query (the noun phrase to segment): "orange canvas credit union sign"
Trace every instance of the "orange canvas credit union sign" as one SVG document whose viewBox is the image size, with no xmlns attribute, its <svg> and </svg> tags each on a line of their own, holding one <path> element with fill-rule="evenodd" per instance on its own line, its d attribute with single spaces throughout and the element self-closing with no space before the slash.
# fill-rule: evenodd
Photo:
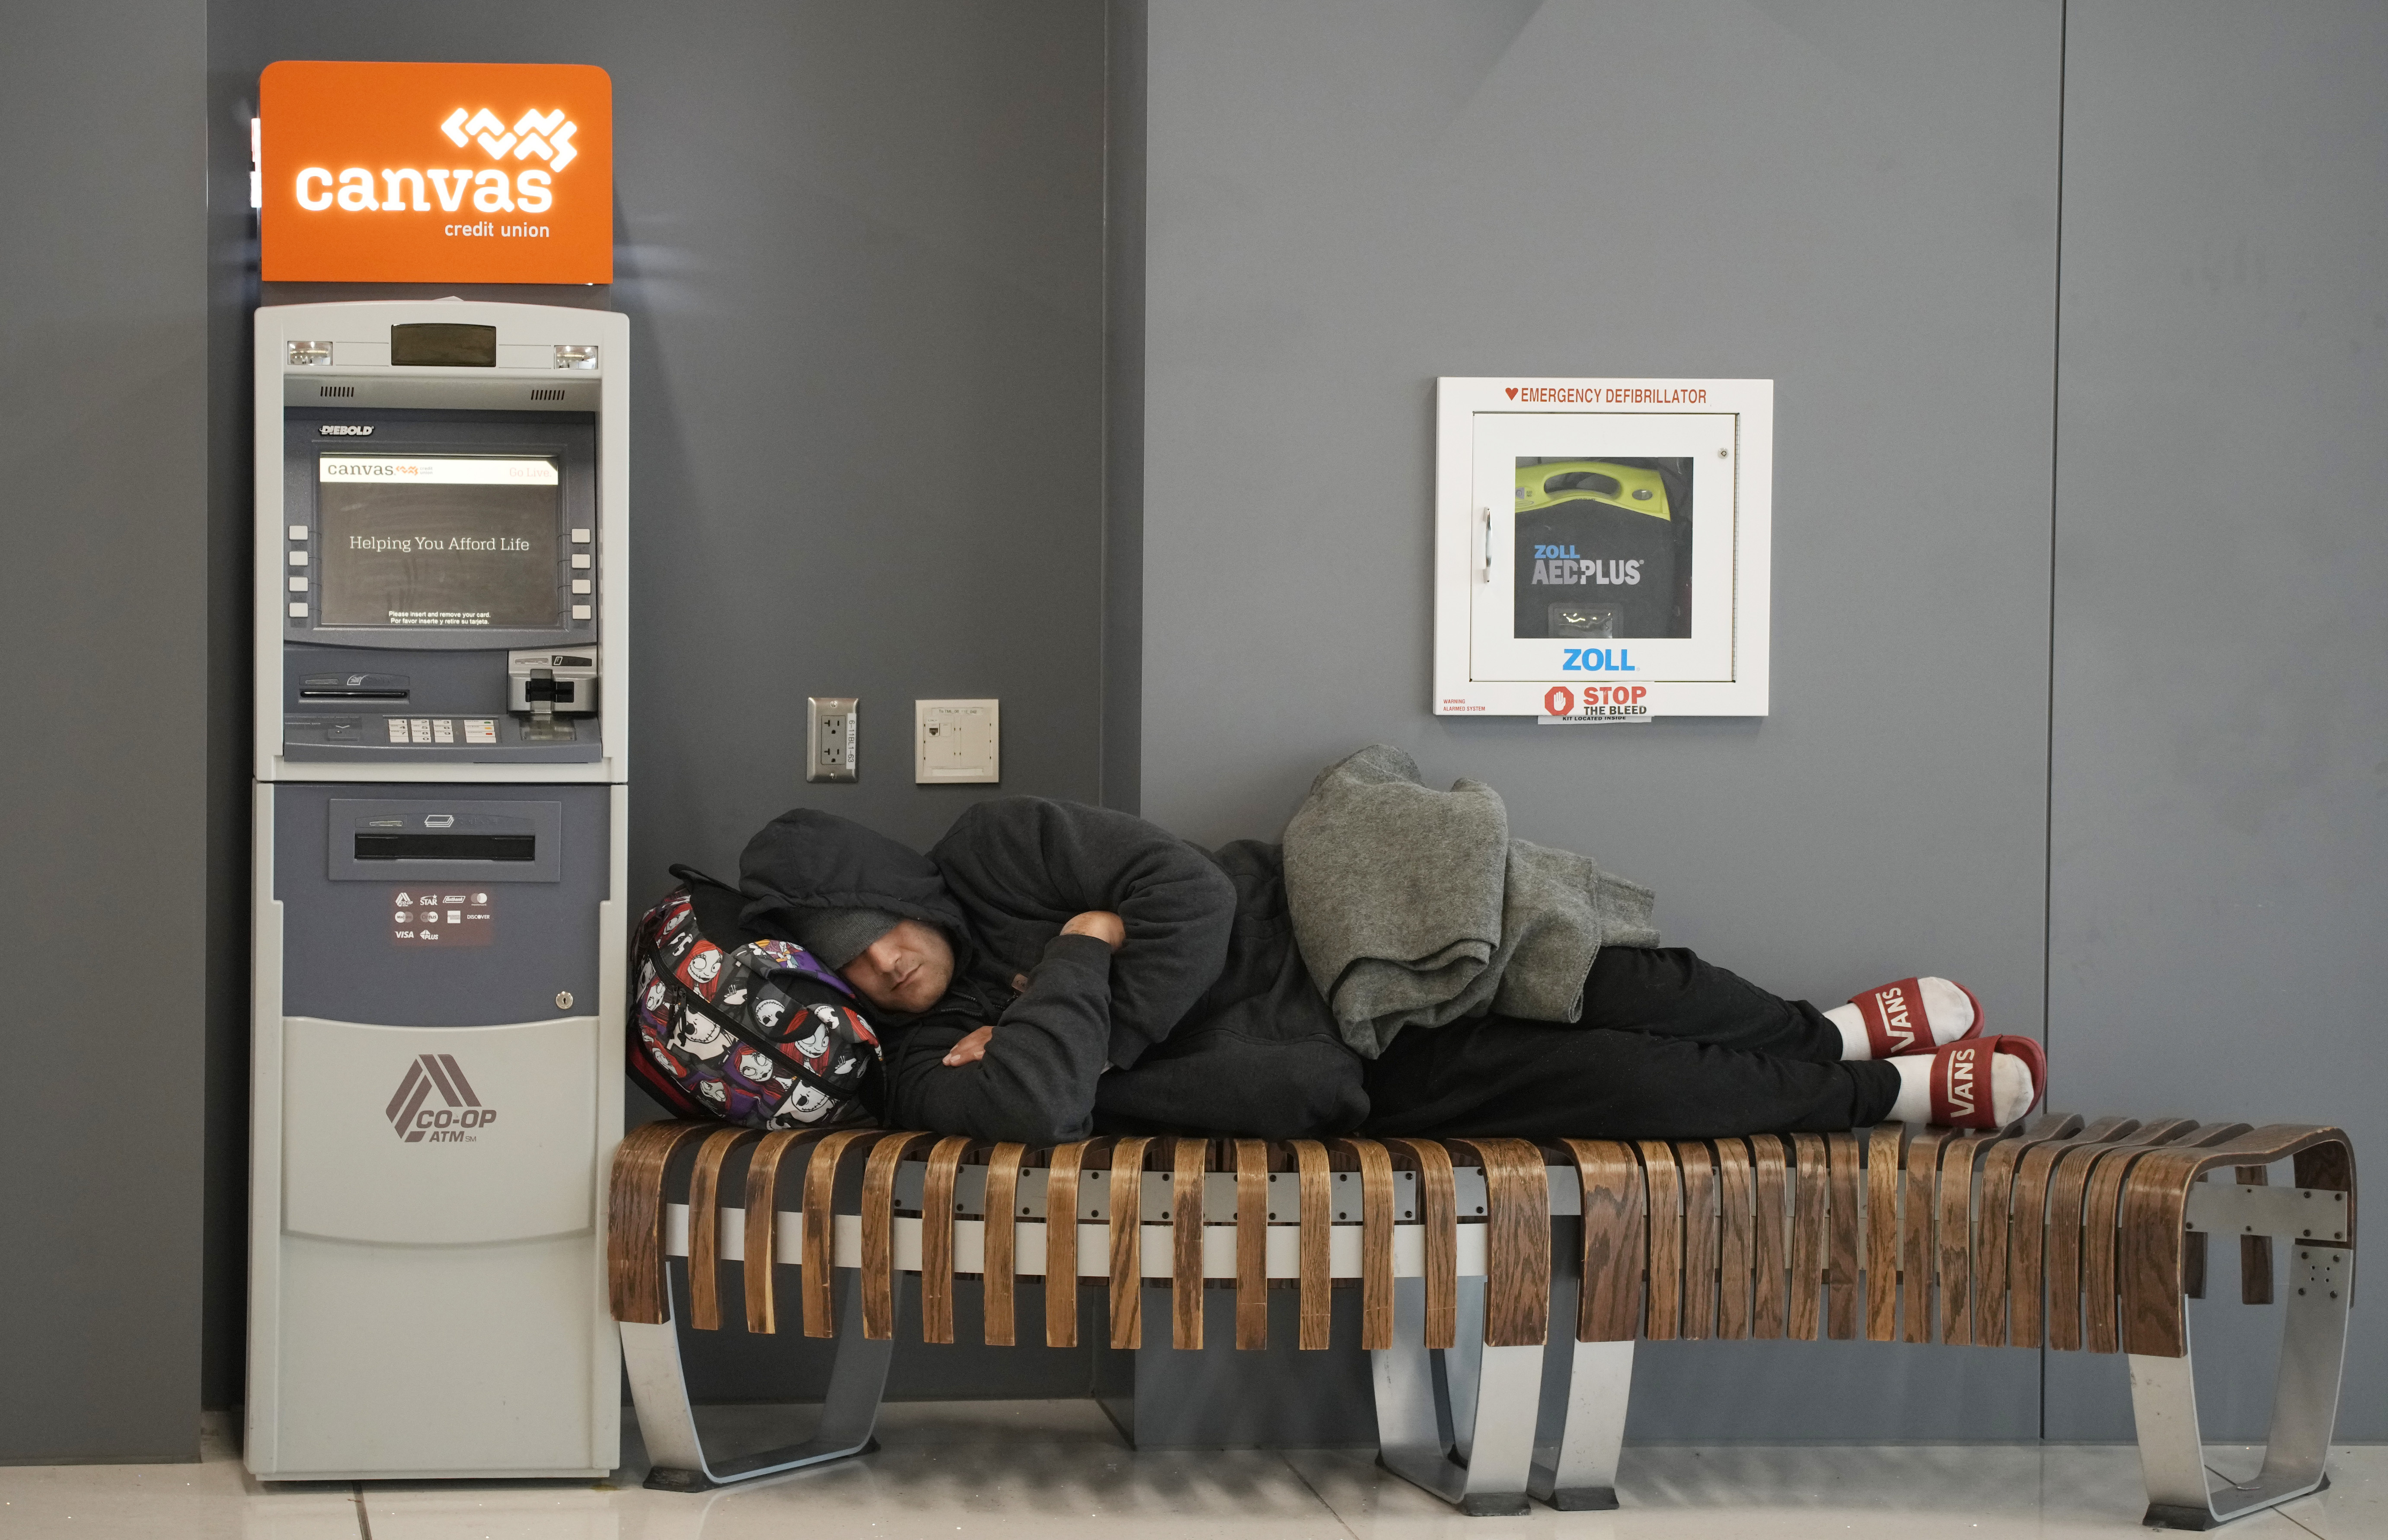
<svg viewBox="0 0 2388 1540">
<path fill-rule="evenodd" d="M 594 66 L 279 61 L 263 70 L 260 93 L 260 276 L 267 281 L 594 284 L 612 282 L 611 78 Z"/>
</svg>

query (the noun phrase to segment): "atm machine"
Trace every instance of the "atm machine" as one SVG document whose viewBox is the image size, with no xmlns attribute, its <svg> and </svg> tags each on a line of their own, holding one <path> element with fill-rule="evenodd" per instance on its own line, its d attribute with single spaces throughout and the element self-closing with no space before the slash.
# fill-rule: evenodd
<svg viewBox="0 0 2388 1540">
<path fill-rule="evenodd" d="M 621 1126 L 627 785 L 627 318 L 601 310 L 446 300 L 271 306 L 255 313 L 256 551 L 252 1185 L 246 1459 L 257 1476 L 277 1479 L 599 1475 L 618 1463 L 618 1344 L 605 1302 L 603 1175 Z"/>
</svg>

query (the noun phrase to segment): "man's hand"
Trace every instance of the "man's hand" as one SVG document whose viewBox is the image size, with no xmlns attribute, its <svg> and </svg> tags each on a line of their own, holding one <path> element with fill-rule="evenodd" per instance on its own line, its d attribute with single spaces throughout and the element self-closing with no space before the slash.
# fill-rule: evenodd
<svg viewBox="0 0 2388 1540">
<path fill-rule="evenodd" d="M 950 1067 L 966 1066 L 983 1060 L 995 1029 L 992 1025 L 984 1025 L 969 1033 L 953 1046 L 942 1060 L 943 1065 Z"/>
<path fill-rule="evenodd" d="M 1075 915 L 1062 928 L 1061 934 L 1088 935 L 1102 940 L 1115 953 L 1123 947 L 1125 940 L 1124 922 L 1116 913 L 1106 911 L 1088 911 Z"/>
<path fill-rule="evenodd" d="M 1091 911 L 1078 914 L 1063 926 L 1061 934 L 1088 935 L 1101 940 L 1115 953 L 1124 945 L 1124 924 L 1115 912 Z M 982 1062 L 996 1028 L 984 1024 L 963 1037 L 945 1055 L 941 1064 L 951 1068 Z M 1025 975 L 1016 975 L 1012 981 L 1015 992 L 1024 992 L 1029 982 Z"/>
</svg>

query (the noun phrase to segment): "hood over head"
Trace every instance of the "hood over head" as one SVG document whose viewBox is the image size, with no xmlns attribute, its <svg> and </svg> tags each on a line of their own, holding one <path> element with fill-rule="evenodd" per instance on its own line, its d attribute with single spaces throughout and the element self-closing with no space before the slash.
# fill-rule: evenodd
<svg viewBox="0 0 2388 1540">
<path fill-rule="evenodd" d="M 746 927 L 786 936 L 807 945 L 806 935 L 830 917 L 819 911 L 876 911 L 883 917 L 911 917 L 938 927 L 955 949 L 958 978 L 977 950 L 964 914 L 934 865 L 922 854 L 853 820 L 813 809 L 799 808 L 780 815 L 750 839 L 740 858 L 741 889 L 749 900 L 740 916 Z"/>
</svg>

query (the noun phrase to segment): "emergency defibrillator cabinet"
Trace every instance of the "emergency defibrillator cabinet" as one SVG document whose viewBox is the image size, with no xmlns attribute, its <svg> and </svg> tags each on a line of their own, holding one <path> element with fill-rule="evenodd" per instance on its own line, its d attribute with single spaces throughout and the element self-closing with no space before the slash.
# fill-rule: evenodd
<svg viewBox="0 0 2388 1540">
<path fill-rule="evenodd" d="M 1528 714 L 1550 723 L 1634 722 L 1670 714 L 1762 715 L 1768 710 L 1772 391 L 1772 381 L 1442 378 L 1438 387 L 1435 708 L 1438 714 Z"/>
<path fill-rule="evenodd" d="M 275 1479 L 603 1474 L 618 1459 L 618 1345 L 605 1304 L 603 1166 L 619 1134 L 627 776 L 627 320 L 610 311 L 452 300 L 273 306 L 256 312 L 252 1204 L 246 1461 Z"/>
</svg>

